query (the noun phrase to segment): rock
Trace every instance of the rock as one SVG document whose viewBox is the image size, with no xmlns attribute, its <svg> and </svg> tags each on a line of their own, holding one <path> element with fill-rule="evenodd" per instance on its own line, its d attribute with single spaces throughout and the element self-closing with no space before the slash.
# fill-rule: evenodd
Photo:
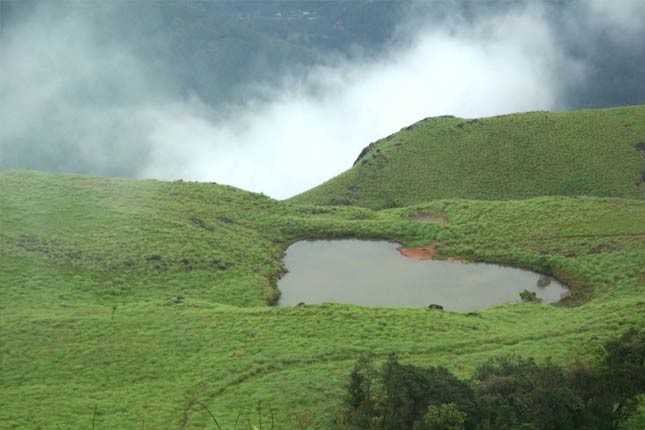
<svg viewBox="0 0 645 430">
<path fill-rule="evenodd" d="M 430 304 L 428 307 L 428 309 L 435 310 L 444 310 L 444 307 L 440 305 L 436 304 Z"/>
</svg>

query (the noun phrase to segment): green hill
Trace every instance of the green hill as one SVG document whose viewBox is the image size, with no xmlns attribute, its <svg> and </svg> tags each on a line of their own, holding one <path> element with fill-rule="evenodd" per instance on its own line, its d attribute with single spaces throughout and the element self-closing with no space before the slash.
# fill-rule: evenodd
<svg viewBox="0 0 645 430">
<path fill-rule="evenodd" d="M 0 173 L 0 330 L 0 420 L 3 428 L 92 428 L 92 415 L 96 406 L 96 429 L 153 428 L 192 429 L 214 428 L 211 419 L 198 402 L 208 405 L 224 428 L 232 428 L 240 411 L 244 422 L 258 423 L 258 403 L 265 428 L 273 416 L 277 428 L 305 428 L 301 423 L 314 423 L 312 428 L 333 429 L 343 383 L 358 355 L 371 350 L 379 360 L 396 350 L 402 361 L 422 365 L 443 365 L 465 377 L 489 357 L 511 352 L 570 365 L 577 357 L 592 363 L 607 338 L 645 324 L 643 305 L 645 282 L 645 200 L 590 197 L 543 197 L 518 201 L 437 200 L 403 208 L 376 211 L 367 208 L 302 206 L 216 184 L 120 179 L 10 171 Z M 275 279 L 282 273 L 282 251 L 299 239 L 334 237 L 383 238 L 414 246 L 440 241 L 440 253 L 475 260 L 500 262 L 550 273 L 572 286 L 575 292 L 564 306 L 511 304 L 479 310 L 479 318 L 456 312 L 433 312 L 420 308 L 392 308 L 326 304 L 282 308 L 266 306 L 276 299 Z M 442 216 L 447 223 L 420 222 L 421 214 Z M 643 415 L 632 423 L 634 429 L 643 424 Z"/>
<path fill-rule="evenodd" d="M 325 205 L 355 205 L 372 208 L 399 207 L 436 199 L 455 198 L 492 200 L 497 199 L 522 199 L 545 195 L 574 196 L 585 195 L 645 199 L 645 105 L 599 110 L 586 110 L 571 112 L 533 112 L 470 120 L 453 117 L 427 118 L 365 148 L 352 168 L 319 186 L 292 198 L 291 202 Z"/>
</svg>

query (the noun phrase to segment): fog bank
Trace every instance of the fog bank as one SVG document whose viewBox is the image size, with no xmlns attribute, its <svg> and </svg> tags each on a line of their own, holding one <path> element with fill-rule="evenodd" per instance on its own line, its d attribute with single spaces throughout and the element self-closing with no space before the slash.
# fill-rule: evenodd
<svg viewBox="0 0 645 430">
<path fill-rule="evenodd" d="M 26 168 L 148 178 L 196 180 L 222 183 L 283 198 L 302 192 L 347 169 L 365 145 L 425 117 L 448 114 L 467 117 L 488 116 L 513 112 L 562 108 L 567 87 L 589 78 L 587 63 L 564 49 L 545 6 L 525 5 L 468 20 L 453 19 L 411 26 L 401 25 L 398 35 L 376 55 L 333 58 L 304 72 L 288 73 L 270 85 L 263 84 L 242 102 L 209 104 L 198 94 L 178 90 L 182 85 L 161 74 L 122 38 L 97 34 L 87 13 L 67 14 L 44 4 L 0 34 L 0 119 L 0 168 Z M 642 31 L 643 21 L 635 19 L 645 12 L 640 2 L 623 0 L 609 10 L 601 0 L 588 0 L 576 29 L 595 28 L 629 42 Z"/>
</svg>

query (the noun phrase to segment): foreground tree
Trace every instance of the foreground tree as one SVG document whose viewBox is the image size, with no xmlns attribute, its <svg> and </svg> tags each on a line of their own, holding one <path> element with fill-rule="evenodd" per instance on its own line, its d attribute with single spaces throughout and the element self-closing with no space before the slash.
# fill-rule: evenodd
<svg viewBox="0 0 645 430">
<path fill-rule="evenodd" d="M 445 404 L 445 403 L 438 407 L 434 405 L 430 405 L 424 417 L 424 423 L 427 430 L 464 430 L 467 415 L 459 410 L 456 404 L 452 403 Z"/>
<path fill-rule="evenodd" d="M 373 356 L 369 355 L 364 355 L 359 358 L 350 374 L 346 388 L 346 394 L 344 404 L 345 414 L 344 421 L 350 424 L 352 428 L 363 429 L 369 429 L 374 428 L 375 415 L 377 406 L 377 400 L 376 385 L 378 380 L 379 374 L 373 363 Z"/>
<path fill-rule="evenodd" d="M 635 329 L 631 329 L 618 339 L 612 339 L 604 345 L 606 353 L 599 371 L 599 381 L 604 388 L 603 394 L 600 398 L 611 405 L 612 428 L 619 428 L 624 421 L 635 412 L 638 406 L 638 395 L 645 393 L 645 332 L 639 332 Z"/>
<path fill-rule="evenodd" d="M 391 355 L 383 365 L 380 371 L 376 371 L 371 357 L 361 357 L 357 362 L 349 378 L 344 406 L 344 417 L 348 427 L 354 429 L 413 430 L 429 428 L 424 421 L 424 417 L 428 411 L 429 406 L 435 406 L 439 408 L 444 404 L 452 404 L 454 409 L 463 416 L 464 428 L 473 430 L 477 411 L 474 394 L 468 383 L 461 381 L 444 368 L 424 368 L 400 363 L 395 355 Z"/>
<path fill-rule="evenodd" d="M 575 429 L 596 430 L 618 430 L 638 407 L 638 396 L 645 393 L 645 333 L 631 330 L 618 339 L 613 339 L 606 343 L 605 352 L 599 365 L 593 368 L 581 362 L 566 370 L 548 360 L 543 364 L 516 356 L 508 356 L 493 358 L 478 368 L 469 383 L 460 380 L 443 367 L 424 368 L 400 363 L 395 355 L 391 355 L 378 371 L 371 356 L 362 357 L 357 361 L 346 386 L 343 421 L 348 429 L 407 430 L 565 430 Z"/>
<path fill-rule="evenodd" d="M 562 368 L 548 361 L 543 365 L 537 365 L 533 359 L 524 359 L 514 356 L 507 356 L 494 359 L 483 365 L 477 370 L 473 380 L 478 405 L 483 415 L 479 428 L 495 430 L 516 429 L 545 429 L 562 430 L 587 428 L 584 410 L 586 405 L 577 393 L 565 383 L 565 374 Z"/>
</svg>

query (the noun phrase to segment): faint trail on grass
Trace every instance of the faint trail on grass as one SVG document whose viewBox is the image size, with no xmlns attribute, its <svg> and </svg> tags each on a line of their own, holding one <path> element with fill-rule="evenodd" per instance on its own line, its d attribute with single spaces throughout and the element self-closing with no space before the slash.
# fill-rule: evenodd
<svg viewBox="0 0 645 430">
<path fill-rule="evenodd" d="M 535 240 L 555 240 L 559 239 L 582 238 L 593 238 L 616 237 L 621 237 L 638 238 L 645 237 L 645 232 L 640 232 L 636 233 L 625 233 L 603 234 L 584 234 L 564 235 L 545 237 L 541 237 L 533 239 Z"/>
<path fill-rule="evenodd" d="M 205 396 L 194 396 L 184 409 L 180 429 L 185 429 L 190 419 L 190 415 L 194 412 L 199 398 L 202 403 L 206 399 L 214 399 L 223 394 L 229 389 L 259 378 L 275 373 L 291 370 L 298 367 L 306 367 L 312 364 L 331 364 L 345 362 L 354 362 L 360 354 L 347 352 L 333 355 L 323 355 L 318 357 L 306 359 L 288 359 L 256 368 L 250 371 L 240 374 Z M 441 346 L 434 346 L 431 351 L 410 352 L 401 354 L 405 359 L 426 358 L 431 358 L 449 350 L 452 356 L 459 357 L 488 353 L 506 346 L 524 344 L 528 342 L 536 342 L 543 339 L 545 335 L 540 336 L 523 336 L 519 338 L 510 338 L 506 336 L 492 339 L 484 344 L 477 342 L 464 342 Z M 570 330 L 558 333 L 551 333 L 548 338 L 556 338 L 567 337 L 579 333 L 579 329 L 575 327 Z M 375 360 L 385 360 L 391 352 L 373 353 Z M 474 346 L 481 347 L 474 350 L 467 348 Z"/>
<path fill-rule="evenodd" d="M 623 313 L 615 313 L 620 309 L 624 309 L 624 306 L 617 306 L 611 312 L 603 306 L 604 317 L 590 320 L 584 316 L 567 327 L 548 323 L 550 329 L 539 334 L 534 334 L 525 331 L 515 335 L 508 333 L 492 335 L 484 340 L 462 340 L 441 344 L 441 339 L 437 339 L 436 343 L 416 343 L 418 349 L 400 353 L 400 357 L 405 360 L 432 362 L 438 357 L 444 356 L 443 363 L 453 366 L 468 361 L 466 357 L 477 357 L 484 359 L 489 356 L 506 354 L 521 350 L 526 351 L 527 345 L 538 344 L 548 338 L 551 342 L 567 344 L 570 339 L 584 337 L 586 333 L 602 332 L 608 324 L 636 324 L 642 322 L 642 318 L 637 313 L 626 319 Z M 191 402 L 187 404 L 183 411 L 184 417 L 180 428 L 185 429 L 189 422 L 191 414 L 197 411 L 195 399 L 207 404 L 223 395 L 230 389 L 279 372 L 291 372 L 298 368 L 305 369 L 312 365 L 327 367 L 344 362 L 353 363 L 362 351 L 346 350 L 328 354 L 323 353 L 315 357 L 296 359 L 287 358 L 235 375 L 218 387 L 208 388 L 205 381 L 195 387 Z M 508 324 L 517 318 L 521 318 L 521 314 L 510 313 L 501 319 L 487 319 L 484 314 L 484 322 L 492 324 L 504 321 Z M 373 355 L 379 361 L 387 359 L 391 351 L 381 351 Z M 589 345 L 589 342 L 576 342 L 578 346 Z M 577 349 L 573 347 L 569 353 L 576 354 Z M 595 312 L 598 308 L 592 307 L 588 312 Z M 464 334 L 468 328 L 464 325 Z M 638 304 L 631 304 L 635 306 L 643 306 Z M 592 342 L 602 342 L 597 339 Z M 532 348 L 527 349 L 531 351 L 536 351 Z M 487 330 L 494 330 L 490 326 Z M 546 358 L 538 354 L 539 358 Z"/>
</svg>

